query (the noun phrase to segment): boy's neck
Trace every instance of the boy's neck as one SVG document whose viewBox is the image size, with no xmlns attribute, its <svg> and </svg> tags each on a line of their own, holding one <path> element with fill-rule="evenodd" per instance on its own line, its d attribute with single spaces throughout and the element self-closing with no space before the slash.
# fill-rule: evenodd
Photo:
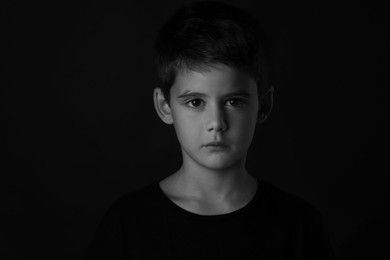
<svg viewBox="0 0 390 260">
<path fill-rule="evenodd" d="M 172 177 L 172 183 L 176 188 L 174 189 L 186 196 L 200 199 L 201 200 L 211 200 L 213 201 L 234 199 L 243 195 L 243 193 L 247 192 L 248 188 L 256 182 L 255 178 L 248 174 L 245 168 L 245 157 L 242 160 L 228 168 L 221 170 L 216 170 L 205 168 L 191 161 L 185 161 L 180 169 Z"/>
</svg>

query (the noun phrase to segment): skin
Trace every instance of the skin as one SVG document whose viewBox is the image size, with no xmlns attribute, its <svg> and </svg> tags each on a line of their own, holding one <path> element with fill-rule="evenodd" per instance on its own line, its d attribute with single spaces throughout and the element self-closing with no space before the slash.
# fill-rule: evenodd
<svg viewBox="0 0 390 260">
<path fill-rule="evenodd" d="M 173 124 L 182 150 L 183 164 L 179 170 L 160 182 L 160 186 L 169 198 L 182 208 L 195 213 L 205 215 L 211 215 L 228 213 L 243 207 L 251 200 L 257 189 L 257 181 L 246 171 L 245 166 L 247 152 L 252 140 L 258 118 L 259 104 L 257 92 L 257 86 L 254 80 L 245 73 L 225 65 L 217 64 L 202 72 L 190 71 L 179 73 L 170 91 L 170 103 L 168 104 L 159 88 L 155 88 L 154 95 L 155 108 L 158 114 L 163 121 L 168 124 Z M 208 146 L 212 142 L 219 142 L 221 146 Z"/>
</svg>

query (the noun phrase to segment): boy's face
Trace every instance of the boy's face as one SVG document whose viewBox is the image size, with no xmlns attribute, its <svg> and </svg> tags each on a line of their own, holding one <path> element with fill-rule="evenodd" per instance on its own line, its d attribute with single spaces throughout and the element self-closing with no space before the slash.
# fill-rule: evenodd
<svg viewBox="0 0 390 260">
<path fill-rule="evenodd" d="M 175 130 L 183 152 L 183 160 L 189 160 L 209 169 L 221 170 L 241 162 L 245 162 L 246 155 L 254 134 L 257 118 L 258 109 L 257 86 L 252 78 L 236 69 L 223 65 L 217 65 L 204 72 L 197 72 L 191 71 L 178 74 L 175 82 L 170 91 L 170 110 Z"/>
</svg>

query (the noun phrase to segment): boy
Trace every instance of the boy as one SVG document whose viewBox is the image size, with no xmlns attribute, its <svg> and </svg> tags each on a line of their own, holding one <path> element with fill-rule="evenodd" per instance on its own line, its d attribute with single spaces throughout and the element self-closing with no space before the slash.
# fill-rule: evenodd
<svg viewBox="0 0 390 260">
<path fill-rule="evenodd" d="M 176 12 L 161 30 L 156 45 L 157 52 L 156 61 L 161 85 L 155 89 L 153 95 L 156 112 L 163 122 L 174 126 L 182 151 L 182 165 L 180 169 L 166 178 L 121 198 L 108 212 L 100 225 L 91 255 L 92 259 L 331 259 L 332 253 L 322 229 L 321 217 L 317 211 L 305 202 L 280 190 L 268 182 L 258 180 L 250 175 L 245 168 L 246 156 L 257 124 L 263 122 L 271 111 L 273 88 L 269 85 L 267 61 L 262 33 L 255 20 L 243 11 L 227 5 L 215 2 L 198 2 L 183 8 Z"/>
</svg>

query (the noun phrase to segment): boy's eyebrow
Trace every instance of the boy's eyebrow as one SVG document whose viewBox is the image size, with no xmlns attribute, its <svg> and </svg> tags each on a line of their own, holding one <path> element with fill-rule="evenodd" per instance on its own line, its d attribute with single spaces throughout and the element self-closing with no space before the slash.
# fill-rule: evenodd
<svg viewBox="0 0 390 260">
<path fill-rule="evenodd" d="M 238 97 L 236 96 L 243 97 L 250 97 L 252 94 L 250 92 L 244 91 L 238 91 L 234 92 L 228 93 L 222 96 L 222 97 L 226 98 L 227 97 L 231 97 L 233 96 Z M 207 95 L 203 93 L 188 91 L 190 90 L 186 91 L 182 94 L 178 96 L 178 98 L 193 97 L 207 97 Z"/>
<path fill-rule="evenodd" d="M 223 95 L 223 97 L 233 97 L 231 96 L 240 97 L 250 97 L 252 94 L 250 92 L 244 91 L 235 91 L 237 92 L 233 92 Z"/>
<path fill-rule="evenodd" d="M 195 92 L 193 92 L 188 90 L 186 91 L 182 94 L 178 96 L 178 98 L 193 97 L 191 96 L 202 97 L 206 97 L 207 95 L 203 93 Z"/>
</svg>

